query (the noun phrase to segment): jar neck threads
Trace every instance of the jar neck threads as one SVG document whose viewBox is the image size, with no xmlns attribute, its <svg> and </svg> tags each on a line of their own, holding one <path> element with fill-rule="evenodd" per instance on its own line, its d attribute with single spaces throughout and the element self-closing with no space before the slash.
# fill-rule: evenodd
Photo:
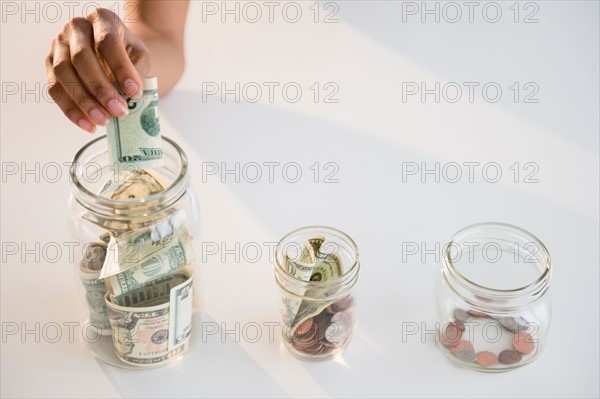
<svg viewBox="0 0 600 399">
<path fill-rule="evenodd" d="M 456 233 L 444 250 L 443 278 L 451 289 L 471 306 L 484 312 L 509 313 L 532 304 L 542 297 L 548 290 L 551 274 L 551 263 L 550 256 L 545 246 L 537 237 L 523 229 L 508 224 L 487 222 L 469 226 Z M 501 263 L 499 257 L 487 260 L 491 267 L 485 263 L 485 253 L 481 260 L 476 260 L 475 251 L 479 254 L 486 248 L 491 248 L 509 259 Z M 526 272 L 531 274 L 534 269 L 537 276 L 522 284 Z M 499 279 L 505 283 L 500 289 L 497 284 L 492 287 L 492 283 L 499 283 Z M 488 281 L 483 284 L 477 277 Z M 468 254 L 469 260 L 465 260 L 464 256 Z M 486 275 L 487 270 L 494 271 Z"/>
<path fill-rule="evenodd" d="M 276 282 L 287 294 L 311 301 L 333 300 L 347 292 L 354 286 L 358 278 L 360 267 L 358 248 L 352 239 L 344 233 L 334 228 L 321 226 L 308 226 L 293 231 L 282 238 L 276 246 L 275 255 L 274 274 Z M 298 258 L 302 247 L 307 240 L 318 236 L 327 239 L 323 245 L 329 254 L 334 254 L 342 259 L 343 271 L 341 275 L 322 281 L 307 281 L 296 277 L 287 265 L 288 257 L 293 260 Z M 294 252 L 290 257 L 288 252 Z"/>
<path fill-rule="evenodd" d="M 121 200 L 116 200 L 104 197 L 98 194 L 100 188 L 106 181 L 120 172 L 135 171 L 134 167 L 130 169 L 123 168 L 119 170 L 119 165 L 109 165 L 106 134 L 89 142 L 77 152 L 70 167 L 71 190 L 75 198 L 79 203 L 93 214 L 101 218 L 109 218 L 113 220 L 130 220 L 138 218 L 147 218 L 170 207 L 186 194 L 189 184 L 189 178 L 187 164 L 187 158 L 180 146 L 170 139 L 163 136 L 163 150 L 165 165 L 160 168 L 161 176 L 166 178 L 165 190 L 141 199 Z"/>
</svg>

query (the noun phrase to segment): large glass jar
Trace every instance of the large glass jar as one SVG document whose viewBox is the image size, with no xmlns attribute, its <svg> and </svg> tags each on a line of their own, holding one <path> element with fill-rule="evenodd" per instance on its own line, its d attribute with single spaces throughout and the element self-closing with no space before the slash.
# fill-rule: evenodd
<svg viewBox="0 0 600 399">
<path fill-rule="evenodd" d="M 510 370 L 530 363 L 538 358 L 545 344 L 551 316 L 551 306 L 548 292 L 551 273 L 551 263 L 549 254 L 545 246 L 537 237 L 522 229 L 511 225 L 499 223 L 482 223 L 466 227 L 458 232 L 444 249 L 444 259 L 437 289 L 438 322 L 437 326 L 439 347 L 447 357 L 457 364 L 479 370 L 493 372 Z"/>
<path fill-rule="evenodd" d="M 108 146 L 105 135 L 88 143 L 76 154 L 70 170 L 71 192 L 68 207 L 68 222 L 72 235 L 80 245 L 74 264 L 80 289 L 85 342 L 95 357 L 115 366 L 135 368 L 165 365 L 187 353 L 198 340 L 200 331 L 199 276 L 195 266 L 194 247 L 198 236 L 199 218 L 197 202 L 190 186 L 186 155 L 180 147 L 170 139 L 163 137 L 163 166 L 149 170 L 119 170 L 119 164 L 109 165 Z M 139 188 L 158 183 L 163 190 L 150 190 L 147 196 Z M 139 190 L 133 196 L 128 190 Z M 107 190 L 114 193 L 107 197 Z M 124 180 L 126 184 L 116 184 Z"/>
<path fill-rule="evenodd" d="M 275 279 L 281 290 L 280 314 L 283 325 L 283 343 L 292 354 L 301 359 L 308 360 L 326 360 L 340 354 L 348 344 L 351 338 L 355 321 L 355 296 L 354 289 L 360 270 L 358 248 L 352 239 L 344 233 L 334 228 L 317 226 L 311 226 L 294 230 L 281 239 L 276 248 L 274 270 Z"/>
</svg>

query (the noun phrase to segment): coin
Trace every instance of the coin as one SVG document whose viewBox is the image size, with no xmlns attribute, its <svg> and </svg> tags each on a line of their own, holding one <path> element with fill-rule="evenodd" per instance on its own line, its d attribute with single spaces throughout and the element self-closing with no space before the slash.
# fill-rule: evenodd
<svg viewBox="0 0 600 399">
<path fill-rule="evenodd" d="M 348 296 L 338 301 L 333 304 L 334 308 L 338 311 L 344 311 L 350 308 L 353 304 L 353 300 L 352 296 Z"/>
<path fill-rule="evenodd" d="M 451 351 L 454 355 L 457 351 L 461 350 L 468 349 L 474 349 L 473 345 L 470 341 L 464 340 L 460 340 L 458 344 L 455 347 L 451 348 Z"/>
<path fill-rule="evenodd" d="M 328 313 L 333 315 L 337 313 L 338 312 L 334 305 L 330 305 L 324 310 Z"/>
<path fill-rule="evenodd" d="M 104 243 L 91 242 L 85 247 L 85 251 L 83 257 L 80 262 L 80 267 L 82 270 L 99 271 L 102 269 L 105 260 L 107 249 L 107 245 Z"/>
<path fill-rule="evenodd" d="M 459 359 L 465 362 L 473 362 L 476 358 L 474 348 L 471 342 L 465 340 L 461 340 L 457 346 L 451 348 L 451 352 Z"/>
<path fill-rule="evenodd" d="M 521 317 L 501 317 L 497 318 L 498 322 L 504 327 L 508 330 L 512 332 L 517 333 L 521 331 L 527 330 L 528 321 Z"/>
<path fill-rule="evenodd" d="M 473 310 L 468 310 L 467 312 L 470 316 L 480 318 L 485 318 L 490 317 L 485 313 Z"/>
<path fill-rule="evenodd" d="M 311 355 L 315 355 L 320 353 L 323 349 L 323 345 L 318 343 L 308 348 L 304 348 L 303 352 Z"/>
<path fill-rule="evenodd" d="M 519 352 L 524 354 L 528 354 L 534 351 L 535 347 L 535 343 L 532 338 L 531 335 L 523 331 L 518 333 L 513 336 L 513 346 L 515 350 Z"/>
<path fill-rule="evenodd" d="M 296 339 L 297 342 L 312 342 L 314 339 L 317 333 L 318 327 L 316 323 L 313 323 L 310 328 L 305 334 L 304 336 L 297 338 Z"/>
<path fill-rule="evenodd" d="M 463 322 L 466 322 L 470 317 L 470 316 L 466 311 L 457 308 L 457 309 L 454 310 L 454 316 L 455 320 Z"/>
<path fill-rule="evenodd" d="M 522 354 L 519 352 L 512 350 L 503 350 L 499 355 L 499 359 L 501 363 L 512 365 L 510 364 L 515 364 L 521 361 L 522 359 Z"/>
<path fill-rule="evenodd" d="M 446 327 L 440 336 L 440 342 L 444 347 L 449 348 L 456 346 L 459 342 L 462 335 L 463 331 L 456 323 L 450 322 Z"/>
<path fill-rule="evenodd" d="M 490 367 L 496 365 L 498 362 L 498 358 L 494 353 L 486 351 L 481 351 L 483 352 L 478 352 L 476 355 L 476 359 L 475 361 L 480 365 L 486 367 Z"/>
<path fill-rule="evenodd" d="M 296 329 L 294 333 L 294 335 L 299 337 L 304 335 L 309 331 L 313 324 L 313 319 L 309 318 L 299 325 Z"/>
</svg>

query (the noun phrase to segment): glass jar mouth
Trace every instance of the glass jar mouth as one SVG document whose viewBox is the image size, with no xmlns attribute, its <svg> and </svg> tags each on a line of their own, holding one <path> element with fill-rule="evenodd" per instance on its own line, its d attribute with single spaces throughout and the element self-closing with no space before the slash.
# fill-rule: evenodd
<svg viewBox="0 0 600 399">
<path fill-rule="evenodd" d="M 292 283 L 301 284 L 305 287 L 310 288 L 317 288 L 326 285 L 342 284 L 357 277 L 357 272 L 360 267 L 359 256 L 359 251 L 357 246 L 353 239 L 345 233 L 335 228 L 326 226 L 306 226 L 298 228 L 286 234 L 278 243 L 275 250 L 275 271 L 276 275 L 283 276 L 287 281 Z M 284 257 L 284 247 L 294 237 L 303 233 L 307 233 L 312 231 L 319 232 L 323 232 L 342 239 L 347 244 L 348 244 L 353 255 L 352 263 L 350 267 L 343 272 L 340 276 L 324 281 L 305 281 L 294 276 L 287 271 L 281 261 Z"/>
<path fill-rule="evenodd" d="M 500 299 L 518 298 L 522 296 L 531 295 L 536 297 L 544 293 L 548 286 L 551 274 L 551 259 L 548 250 L 542 241 L 536 236 L 524 229 L 510 224 L 497 222 L 482 222 L 465 227 L 457 232 L 451 239 L 444 251 L 444 274 L 447 281 L 451 279 L 462 287 L 467 289 L 474 293 L 484 297 Z M 543 269 L 538 277 L 534 280 L 527 284 L 505 289 L 490 287 L 476 282 L 457 269 L 453 258 L 452 251 L 455 246 L 465 242 L 465 238 L 477 232 L 493 230 L 502 234 L 512 235 L 516 238 L 528 240 L 527 242 L 534 243 L 539 248 L 540 254 L 538 264 L 543 265 Z"/>
<path fill-rule="evenodd" d="M 80 203 L 92 212 L 108 214 L 112 214 L 114 212 L 102 212 L 101 209 L 113 211 L 118 208 L 121 212 L 128 209 L 132 211 L 129 216 L 134 216 L 136 209 L 145 209 L 144 216 L 148 214 L 148 209 L 152 209 L 152 206 L 162 204 L 157 208 L 162 208 L 177 201 L 185 192 L 189 178 L 187 173 L 188 167 L 188 162 L 186 154 L 178 144 L 169 138 L 163 135 L 162 138 L 166 145 L 174 149 L 176 163 L 179 165 L 177 176 L 163 191 L 148 196 L 143 198 L 118 200 L 105 197 L 98 194 L 88 189 L 79 176 L 82 171 L 82 165 L 86 165 L 86 158 L 88 151 L 92 151 L 93 147 L 103 140 L 107 139 L 107 135 L 103 135 L 94 139 L 87 143 L 77 151 L 70 166 L 71 190 Z M 95 154 L 96 157 L 108 153 L 108 147 L 106 149 Z M 135 171 L 135 169 L 129 169 L 123 168 L 124 171 L 129 170 Z"/>
</svg>

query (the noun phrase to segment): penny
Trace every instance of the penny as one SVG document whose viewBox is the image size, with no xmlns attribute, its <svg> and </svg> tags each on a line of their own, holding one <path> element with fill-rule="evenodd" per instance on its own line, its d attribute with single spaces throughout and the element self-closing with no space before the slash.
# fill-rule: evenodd
<svg viewBox="0 0 600 399">
<path fill-rule="evenodd" d="M 316 324 L 317 326 L 317 331 L 315 335 L 315 340 L 319 341 L 325 338 L 327 329 L 328 329 L 331 324 L 331 320 L 323 319 Z"/>
<path fill-rule="evenodd" d="M 513 346 L 515 350 L 521 353 L 525 354 L 529 354 L 535 350 L 535 343 L 532 338 L 531 335 L 526 332 L 522 331 L 514 335 L 513 340 Z"/>
<path fill-rule="evenodd" d="M 461 340 L 457 346 L 451 348 L 451 352 L 459 359 L 465 362 L 472 362 L 476 359 L 474 348 L 471 342 L 465 340 Z"/>
<path fill-rule="evenodd" d="M 317 333 L 318 327 L 316 323 L 313 323 L 310 329 L 304 336 L 295 338 L 295 341 L 300 342 L 312 342 L 314 339 Z"/>
<path fill-rule="evenodd" d="M 312 318 L 309 318 L 298 326 L 295 331 L 294 335 L 299 337 L 304 335 L 309 331 L 313 324 L 313 322 Z"/>
<path fill-rule="evenodd" d="M 501 363 L 508 364 L 508 365 L 515 364 L 521 361 L 522 359 L 522 354 L 519 352 L 512 350 L 503 350 L 499 355 L 499 359 Z"/>
<path fill-rule="evenodd" d="M 485 318 L 490 317 L 485 313 L 473 310 L 468 310 L 467 312 L 470 316 L 480 318 Z"/>
<path fill-rule="evenodd" d="M 463 331 L 456 323 L 450 322 L 446 327 L 440 335 L 440 342 L 444 347 L 449 348 L 456 346 L 459 342 L 462 335 Z"/>
<path fill-rule="evenodd" d="M 491 367 L 497 364 L 498 362 L 498 358 L 494 353 L 486 351 L 477 352 L 475 361 L 480 365 L 486 367 Z"/>
<path fill-rule="evenodd" d="M 307 354 L 315 355 L 320 353 L 323 349 L 323 345 L 320 344 L 316 344 L 308 348 L 303 349 L 302 351 Z"/>
<path fill-rule="evenodd" d="M 457 321 L 466 322 L 468 319 L 469 321 L 470 316 L 466 311 L 457 308 L 457 309 L 454 310 L 454 317 Z"/>
</svg>

